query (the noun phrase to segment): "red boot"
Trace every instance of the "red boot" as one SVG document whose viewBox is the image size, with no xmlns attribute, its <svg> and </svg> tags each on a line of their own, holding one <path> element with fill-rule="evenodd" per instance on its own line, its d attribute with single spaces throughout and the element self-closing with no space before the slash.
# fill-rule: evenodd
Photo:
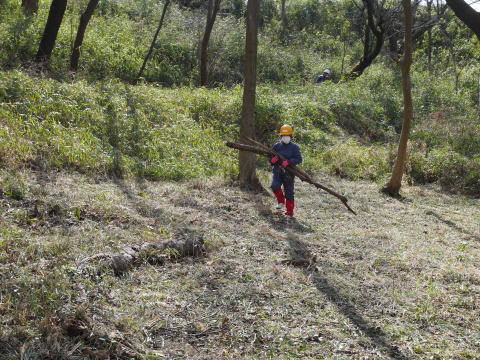
<svg viewBox="0 0 480 360">
<path fill-rule="evenodd" d="M 286 210 L 285 215 L 292 217 L 294 216 L 294 200 L 286 200 Z"/>
<path fill-rule="evenodd" d="M 274 194 L 276 197 L 278 204 L 285 204 L 285 199 L 284 194 L 281 188 L 275 192 L 274 193 Z"/>
</svg>

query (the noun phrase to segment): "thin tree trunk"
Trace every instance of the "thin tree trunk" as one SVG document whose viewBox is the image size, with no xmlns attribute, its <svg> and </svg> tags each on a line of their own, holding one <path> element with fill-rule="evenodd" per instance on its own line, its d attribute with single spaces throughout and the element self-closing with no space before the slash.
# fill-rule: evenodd
<svg viewBox="0 0 480 360">
<path fill-rule="evenodd" d="M 410 0 L 402 0 L 402 4 L 404 12 L 405 31 L 404 40 L 404 56 L 400 61 L 400 65 L 402 76 L 402 83 L 404 103 L 404 119 L 398 149 L 397 157 L 390 180 L 382 190 L 391 196 L 398 196 L 401 185 L 407 157 L 407 147 L 410 131 L 411 123 L 413 119 L 413 106 L 411 90 L 411 85 L 410 70 L 412 62 L 412 35 L 413 21 L 411 4 Z"/>
<path fill-rule="evenodd" d="M 90 0 L 84 13 L 81 15 L 76 37 L 73 48 L 70 61 L 70 70 L 77 71 L 78 67 L 81 46 L 82 46 L 86 28 L 88 24 L 99 1 L 100 0 Z"/>
<path fill-rule="evenodd" d="M 39 4 L 39 0 L 22 0 L 22 7 L 25 14 L 29 16 L 30 15 L 36 14 L 38 12 Z"/>
<path fill-rule="evenodd" d="M 427 58 L 428 70 L 430 74 L 432 71 L 432 40 L 433 42 L 432 33 L 432 29 L 433 28 L 429 27 L 428 32 L 428 37 Z M 432 18 L 432 10 L 433 0 L 427 0 L 427 8 L 429 20 L 433 19 Z"/>
<path fill-rule="evenodd" d="M 283 31 L 286 31 L 287 26 L 286 11 L 286 0 L 281 0 L 281 15 L 282 25 Z"/>
<path fill-rule="evenodd" d="M 287 26 L 288 26 L 287 22 L 286 11 L 286 0 L 281 0 L 281 11 L 280 15 L 281 17 L 281 21 L 280 38 L 282 42 L 286 43 L 288 35 L 288 31 Z"/>
<path fill-rule="evenodd" d="M 254 122 L 255 116 L 256 86 L 257 41 L 259 2 L 261 0 L 248 0 L 247 9 L 246 39 L 245 52 L 244 85 L 242 113 L 240 127 L 240 139 L 245 141 L 248 138 L 255 138 L 255 133 Z M 239 178 L 241 187 L 252 190 L 258 190 L 263 189 L 256 174 L 255 165 L 255 154 L 244 151 L 240 151 L 239 156 Z"/>
<path fill-rule="evenodd" d="M 159 33 L 163 25 L 164 18 L 166 13 L 166 11 L 170 3 L 170 0 L 165 0 L 165 2 L 160 20 L 155 34 L 148 52 L 145 58 L 141 68 L 137 77 L 137 79 L 140 79 L 146 66 L 146 64 L 151 55 Z"/>
<path fill-rule="evenodd" d="M 221 0 L 208 0 L 208 6 L 206 26 L 201 46 L 200 63 L 200 86 L 206 86 L 208 82 L 208 73 L 207 69 L 208 53 L 208 46 L 211 34 L 216 18 L 220 5 Z"/>
<path fill-rule="evenodd" d="M 53 0 L 51 4 L 47 21 L 44 31 L 35 60 L 38 63 L 42 63 L 48 66 L 50 59 L 55 43 L 60 26 L 62 22 L 63 18 L 67 5 L 67 0 Z"/>
</svg>

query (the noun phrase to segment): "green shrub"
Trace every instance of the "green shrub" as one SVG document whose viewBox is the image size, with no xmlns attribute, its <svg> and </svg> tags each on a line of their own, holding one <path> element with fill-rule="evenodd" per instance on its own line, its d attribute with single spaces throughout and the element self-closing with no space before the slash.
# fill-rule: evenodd
<svg viewBox="0 0 480 360">
<path fill-rule="evenodd" d="M 320 155 L 320 159 L 329 173 L 354 179 L 364 179 L 376 181 L 380 180 L 386 176 L 391 170 L 389 159 L 389 151 L 383 146 L 375 145 L 367 146 L 363 146 L 352 140 L 350 140 L 331 147 Z"/>
<path fill-rule="evenodd" d="M 453 192 L 457 192 L 475 196 L 480 196 L 480 157 L 478 156 L 472 159 L 463 156 L 448 148 L 433 150 L 428 156 L 418 153 L 412 154 L 409 161 L 410 165 L 410 175 L 414 181 L 421 183 L 439 182 L 443 189 Z"/>
</svg>

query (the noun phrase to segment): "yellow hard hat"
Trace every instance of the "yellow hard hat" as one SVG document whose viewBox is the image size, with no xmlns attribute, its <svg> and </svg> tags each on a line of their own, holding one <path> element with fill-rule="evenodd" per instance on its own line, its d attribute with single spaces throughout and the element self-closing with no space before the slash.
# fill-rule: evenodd
<svg viewBox="0 0 480 360">
<path fill-rule="evenodd" d="M 280 134 L 282 136 L 289 136 L 293 134 L 293 128 L 289 125 L 284 124 L 280 129 L 279 135 Z"/>
</svg>

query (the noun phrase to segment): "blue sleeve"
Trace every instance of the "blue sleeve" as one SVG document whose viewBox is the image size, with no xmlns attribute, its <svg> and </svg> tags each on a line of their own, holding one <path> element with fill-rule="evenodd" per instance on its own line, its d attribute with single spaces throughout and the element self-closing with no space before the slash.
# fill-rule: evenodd
<svg viewBox="0 0 480 360">
<path fill-rule="evenodd" d="M 278 152 L 279 148 L 278 150 L 280 143 L 276 143 L 273 147 L 273 150 L 277 152 Z"/>
<path fill-rule="evenodd" d="M 289 159 L 291 163 L 295 164 L 296 165 L 302 163 L 302 157 L 300 149 L 296 144 L 293 149 L 293 153 L 291 158 Z"/>
</svg>

